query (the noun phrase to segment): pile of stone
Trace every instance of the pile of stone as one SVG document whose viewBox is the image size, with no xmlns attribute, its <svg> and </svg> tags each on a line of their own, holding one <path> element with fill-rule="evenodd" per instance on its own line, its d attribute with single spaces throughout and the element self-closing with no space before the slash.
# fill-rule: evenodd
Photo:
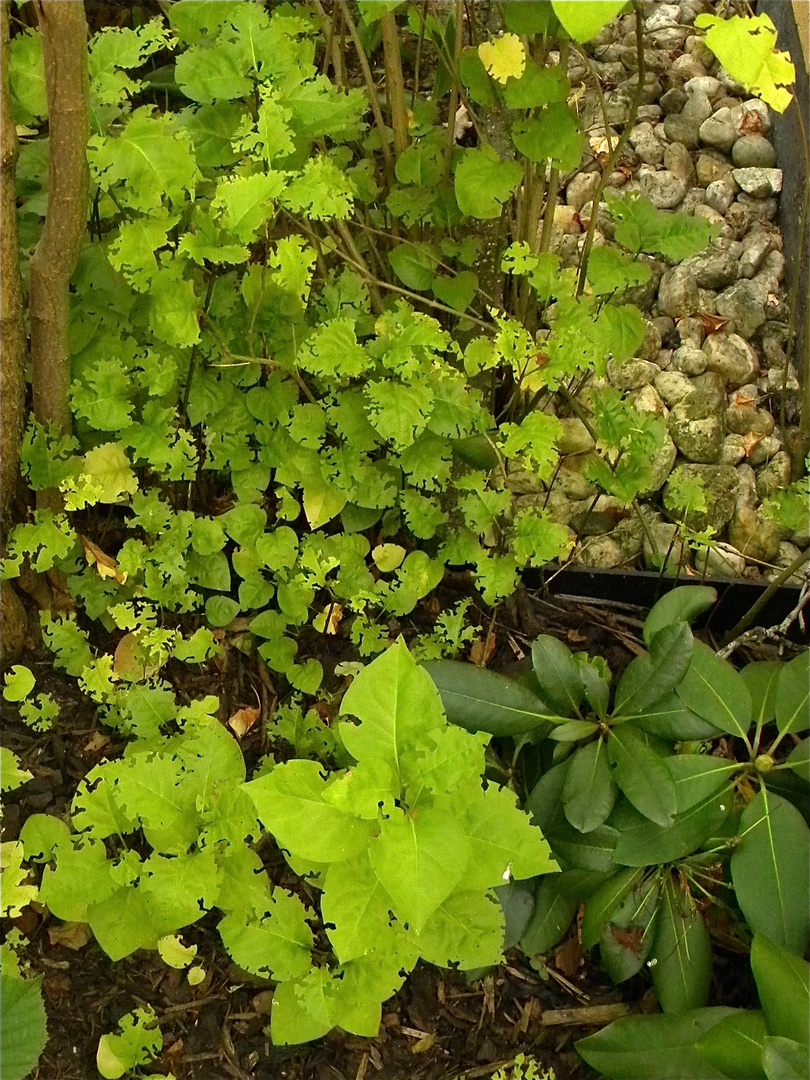
<svg viewBox="0 0 810 1080">
<path fill-rule="evenodd" d="M 648 318 L 646 338 L 635 360 L 608 365 L 607 380 L 631 399 L 636 407 L 665 417 L 669 433 L 639 517 L 613 499 L 598 494 L 583 472 L 594 442 L 578 419 L 566 419 L 562 451 L 566 456 L 548 501 L 554 517 L 575 529 L 580 541 L 575 560 L 601 568 L 636 565 L 641 558 L 649 569 L 688 563 L 712 575 L 772 578 L 810 544 L 810 524 L 797 533 L 781 534 L 760 508 L 763 501 L 802 474 L 797 425 L 800 387 L 793 365 L 785 363 L 789 313 L 779 290 L 784 272 L 781 235 L 775 221 L 782 180 L 770 134 L 773 120 L 766 104 L 749 96 L 720 66 L 692 25 L 697 14 L 717 7 L 703 0 L 647 4 L 644 44 L 646 67 L 642 104 L 629 136 L 626 158 L 608 183 L 624 191 L 639 191 L 658 208 L 690 214 L 715 223 L 720 233 L 704 253 L 677 264 L 642 255 L 652 271 L 650 281 L 622 297 L 637 304 Z M 633 15 L 615 20 L 570 63 L 570 78 L 586 87 L 581 106 L 594 153 L 565 185 L 555 246 L 567 265 L 577 264 L 584 237 L 570 222 L 574 214 L 584 230 L 593 211 L 592 198 L 601 173 L 597 154 L 605 135 L 605 112 L 613 141 L 627 122 L 638 76 Z M 669 496 L 675 477 L 700 477 L 706 492 L 706 510 L 689 514 L 685 523 L 690 530 L 714 529 L 715 544 L 694 554 L 684 543 Z M 598 209 L 596 243 L 611 243 L 611 220 L 602 203 Z M 605 107 L 594 90 L 594 74 L 602 83 Z M 779 421 L 784 394 L 788 423 L 783 431 Z M 541 496 L 524 490 L 518 501 L 535 502 Z"/>
</svg>

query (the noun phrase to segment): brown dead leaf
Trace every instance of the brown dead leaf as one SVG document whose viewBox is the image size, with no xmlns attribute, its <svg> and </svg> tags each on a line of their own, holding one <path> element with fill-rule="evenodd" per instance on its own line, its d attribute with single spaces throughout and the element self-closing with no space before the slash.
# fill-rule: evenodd
<svg viewBox="0 0 810 1080">
<path fill-rule="evenodd" d="M 495 646 L 495 640 L 493 635 L 483 639 L 476 639 L 472 644 L 470 651 L 470 660 L 476 665 L 481 667 L 485 666 L 493 654 Z"/>
<path fill-rule="evenodd" d="M 324 607 L 322 613 L 313 620 L 313 625 L 316 630 L 327 635 L 336 635 L 343 616 L 343 607 L 334 601 Z"/>
<path fill-rule="evenodd" d="M 240 740 L 254 725 L 260 716 L 260 709 L 253 707 L 242 707 L 234 712 L 228 720 L 228 724 Z"/>
<path fill-rule="evenodd" d="M 118 573 L 117 561 L 108 555 L 94 543 L 86 537 L 80 534 L 79 538 L 85 553 L 85 558 L 88 564 L 95 567 L 101 578 L 113 578 L 121 585 L 127 580 L 127 573 Z"/>
<path fill-rule="evenodd" d="M 50 927 L 48 931 L 49 942 L 53 945 L 59 944 L 75 951 L 82 949 L 91 939 L 92 934 L 87 923 L 73 922 L 67 922 L 58 926 Z"/>
<path fill-rule="evenodd" d="M 110 739 L 100 731 L 95 731 L 83 746 L 83 753 L 93 755 L 97 754 L 105 748 L 109 743 Z"/>
<path fill-rule="evenodd" d="M 587 635 L 576 629 L 569 629 L 567 632 L 567 639 L 570 644 L 581 644 L 587 640 Z"/>
<path fill-rule="evenodd" d="M 576 937 L 572 936 L 560 945 L 555 952 L 555 967 L 570 979 L 582 964 L 582 953 L 580 944 Z"/>
<path fill-rule="evenodd" d="M 727 325 L 729 320 L 720 316 L 714 315 L 707 313 L 701 313 L 700 318 L 704 331 L 707 335 L 721 331 Z"/>
<path fill-rule="evenodd" d="M 750 456 L 750 454 L 762 438 L 762 434 L 751 433 L 744 434 L 742 442 L 746 457 Z"/>
<path fill-rule="evenodd" d="M 120 639 L 115 651 L 113 661 L 113 670 L 116 675 L 123 678 L 133 680 L 142 680 L 147 679 L 156 674 L 160 669 L 160 664 L 153 660 L 146 660 L 141 653 L 139 646 L 141 634 L 137 631 L 130 631 Z"/>
<path fill-rule="evenodd" d="M 742 117 L 739 124 L 739 130 L 742 135 L 761 134 L 763 131 L 763 121 L 760 113 L 756 110 L 747 110 L 743 107 Z"/>
</svg>

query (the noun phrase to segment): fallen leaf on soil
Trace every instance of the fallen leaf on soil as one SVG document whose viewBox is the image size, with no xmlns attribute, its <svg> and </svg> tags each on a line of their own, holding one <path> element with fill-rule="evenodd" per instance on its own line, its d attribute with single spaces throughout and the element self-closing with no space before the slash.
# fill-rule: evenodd
<svg viewBox="0 0 810 1080">
<path fill-rule="evenodd" d="M 113 670 L 116 675 L 138 680 L 150 678 L 160 670 L 160 664 L 155 661 L 145 661 L 139 650 L 140 635 L 139 631 L 130 631 L 121 638 L 115 650 L 113 661 Z"/>
<path fill-rule="evenodd" d="M 316 631 L 330 635 L 335 635 L 337 631 L 343 616 L 343 609 L 340 604 L 333 602 L 325 606 L 320 614 L 313 619 L 313 626 Z"/>
<path fill-rule="evenodd" d="M 555 951 L 555 965 L 562 973 L 569 977 L 574 975 L 582 963 L 582 953 L 580 944 L 575 937 L 570 937 Z"/>
<path fill-rule="evenodd" d="M 101 578 L 114 578 L 119 584 L 123 584 L 127 578 L 126 572 L 119 573 L 116 560 L 107 554 L 88 538 L 80 534 L 79 538 L 84 550 L 86 560 L 89 565 L 95 565 L 97 572 Z"/>
<path fill-rule="evenodd" d="M 59 944 L 75 951 L 82 949 L 91 939 L 92 934 L 87 923 L 69 922 L 48 929 L 49 942 L 53 945 Z"/>
<path fill-rule="evenodd" d="M 92 734 L 83 747 L 83 752 L 87 754 L 96 754 L 108 745 L 110 741 L 108 737 L 102 733 L 97 731 Z"/>
<path fill-rule="evenodd" d="M 260 715 L 260 709 L 253 707 L 244 707 L 235 711 L 228 720 L 228 724 L 232 729 L 239 740 L 254 726 Z"/>
<path fill-rule="evenodd" d="M 485 639 L 476 639 L 473 643 L 470 650 L 470 661 L 478 666 L 485 666 L 488 661 L 494 652 L 495 642 L 494 636 L 489 636 Z"/>
</svg>

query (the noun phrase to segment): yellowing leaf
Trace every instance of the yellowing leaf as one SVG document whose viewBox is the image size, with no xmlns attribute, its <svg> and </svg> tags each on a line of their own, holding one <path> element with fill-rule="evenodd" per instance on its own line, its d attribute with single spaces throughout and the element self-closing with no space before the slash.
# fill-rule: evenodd
<svg viewBox="0 0 810 1080">
<path fill-rule="evenodd" d="M 109 556 L 85 536 L 78 535 L 84 551 L 86 560 L 89 565 L 95 565 L 97 572 L 101 578 L 114 578 L 120 585 L 126 581 L 127 576 L 126 572 L 119 573 L 116 560 Z"/>
<path fill-rule="evenodd" d="M 75 951 L 81 950 L 92 938 L 92 933 L 87 923 L 79 922 L 66 922 L 57 926 L 49 927 L 48 932 L 49 941 L 53 945 L 59 944 Z"/>
<path fill-rule="evenodd" d="M 184 946 L 177 935 L 167 935 L 157 941 L 157 947 L 161 957 L 168 966 L 177 969 L 186 968 L 192 961 L 196 955 L 197 945 Z"/>
<path fill-rule="evenodd" d="M 516 34 L 506 33 L 501 37 L 492 41 L 482 43 L 478 48 L 480 58 L 490 76 L 501 84 L 505 84 L 510 77 L 520 78 L 524 71 L 526 60 L 525 52 L 520 39 Z"/>
<path fill-rule="evenodd" d="M 705 43 L 718 58 L 729 75 L 778 111 L 783 113 L 793 97 L 786 88 L 795 82 L 795 72 L 789 53 L 776 51 L 777 34 L 773 23 L 766 13 L 750 17 L 734 16 L 726 20 L 709 14 L 700 14 L 695 21 L 695 27 L 707 28 Z"/>
<path fill-rule="evenodd" d="M 133 631 L 124 635 L 120 640 L 115 651 L 113 661 L 113 671 L 117 676 L 134 680 L 144 680 L 153 676 L 160 670 L 160 663 L 152 655 L 146 656 L 140 646 L 141 632 Z"/>
<path fill-rule="evenodd" d="M 335 635 L 343 616 L 343 607 L 334 601 L 324 607 L 322 611 L 313 619 L 312 624 L 316 631 L 330 635 Z"/>
<path fill-rule="evenodd" d="M 254 725 L 260 716 L 260 709 L 253 707 L 244 707 L 235 711 L 228 720 L 228 724 L 240 740 Z"/>
<path fill-rule="evenodd" d="M 401 565 L 406 553 L 405 549 L 399 545 L 391 543 L 375 546 L 372 552 L 372 558 L 375 564 L 382 573 L 390 573 Z"/>
<path fill-rule="evenodd" d="M 206 976 L 205 970 L 199 966 L 195 966 L 188 971 L 187 980 L 190 986 L 197 986 L 205 980 Z"/>
</svg>

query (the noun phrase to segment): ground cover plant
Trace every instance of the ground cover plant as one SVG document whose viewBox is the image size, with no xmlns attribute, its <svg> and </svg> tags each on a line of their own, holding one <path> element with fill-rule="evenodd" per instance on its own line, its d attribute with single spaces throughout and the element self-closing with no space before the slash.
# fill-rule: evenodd
<svg viewBox="0 0 810 1080">
<path fill-rule="evenodd" d="M 22 136 L 3 156 L 4 213 L 10 196 L 12 232 L 4 228 L 4 279 L 26 283 L 4 310 L 4 407 L 20 406 L 28 303 L 33 405 L 25 428 L 3 413 L 4 603 L 19 604 L 9 581 L 35 598 L 49 663 L 77 683 L 124 752 L 91 768 L 73 796 L 69 820 L 35 813 L 3 847 L 3 915 L 15 919 L 32 902 L 67 924 L 87 927 L 112 962 L 147 948 L 197 986 L 206 974 L 180 933 L 216 912 L 221 943 L 244 974 L 274 981 L 269 1036 L 278 1046 L 321 1038 L 334 1028 L 374 1038 L 382 1007 L 419 961 L 477 972 L 499 962 L 506 942 L 536 957 L 556 945 L 584 903 L 581 939 L 618 983 L 648 965 L 665 1019 L 700 1010 L 702 1060 L 717 1068 L 742 1023 L 758 1033 L 749 1074 L 773 1077 L 805 1051 L 806 1031 L 782 1016 L 772 987 L 743 1019 L 706 1007 L 711 958 L 703 900 L 714 893 L 755 936 L 754 973 L 764 987 L 772 966 L 792 962 L 802 991 L 807 934 L 800 861 L 785 855 L 808 843 L 799 805 L 806 791 L 807 656 L 735 670 L 692 634 L 688 623 L 713 599 L 700 587 L 671 593 L 644 624 L 647 651 L 625 668 L 611 702 L 609 668 L 545 635 L 533 643 L 533 674 L 519 683 L 447 660 L 478 635 L 484 661 L 489 635 L 473 628 L 466 596 L 407 645 L 397 634 L 452 568 L 467 568 L 477 596 L 491 610 L 514 593 L 524 569 L 567 558 L 578 538 L 550 512 L 564 422 L 577 419 L 597 442 L 586 473 L 598 491 L 637 509 L 666 436 L 662 420 L 628 402 L 601 377 L 634 357 L 647 333 L 641 311 L 623 295 L 650 279 L 647 255 L 674 261 L 699 253 L 716 233 L 712 224 L 605 188 L 627 137 L 610 138 L 578 267 L 564 267 L 551 246 L 560 176 L 579 167 L 585 140 L 564 66 L 570 47 L 593 36 L 624 3 L 506 3 L 500 8 L 387 3 L 273 4 L 187 0 L 134 9 L 131 25 L 100 28 L 85 43 L 82 4 L 4 5 L 4 132 Z M 729 71 L 777 109 L 787 107 L 793 68 L 770 40 L 767 21 L 734 16 L 697 22 Z M 2 971 L 9 1077 L 31 1071 L 46 1037 L 38 981 L 17 957 L 23 940 L 10 931 Z M 274 704 L 238 710 L 223 726 L 216 697 L 176 693 L 176 671 L 197 672 L 237 654 L 254 666 Z M 155 1011 L 139 1007 L 98 1042 L 100 1075 L 118 1077 L 161 1055 Z M 59 704 L 24 662 L 4 675 L 3 698 L 36 733 L 59 726 Z M 611 1076 L 610 1048 L 638 1037 L 617 1027 L 582 1042 L 584 1060 Z M 685 543 L 711 542 L 686 524 L 705 493 L 683 482 L 669 497 Z M 259 721 L 277 749 L 248 772 L 238 740 Z M 772 514 L 797 520 L 806 481 L 775 495 Z M 515 510 L 513 478 L 523 472 L 545 488 L 533 505 Z M 635 6 L 638 72 L 628 133 L 645 85 L 640 5 Z M 31 775 L 4 749 L 3 790 L 22 786 Z M 461 708 L 440 674 L 484 689 Z M 593 244 L 601 195 L 615 243 Z M 500 770 L 501 738 L 516 736 L 515 769 Z M 284 856 L 271 877 L 261 851 L 272 839 Z M 34 504 L 19 514 L 16 460 Z"/>
</svg>

